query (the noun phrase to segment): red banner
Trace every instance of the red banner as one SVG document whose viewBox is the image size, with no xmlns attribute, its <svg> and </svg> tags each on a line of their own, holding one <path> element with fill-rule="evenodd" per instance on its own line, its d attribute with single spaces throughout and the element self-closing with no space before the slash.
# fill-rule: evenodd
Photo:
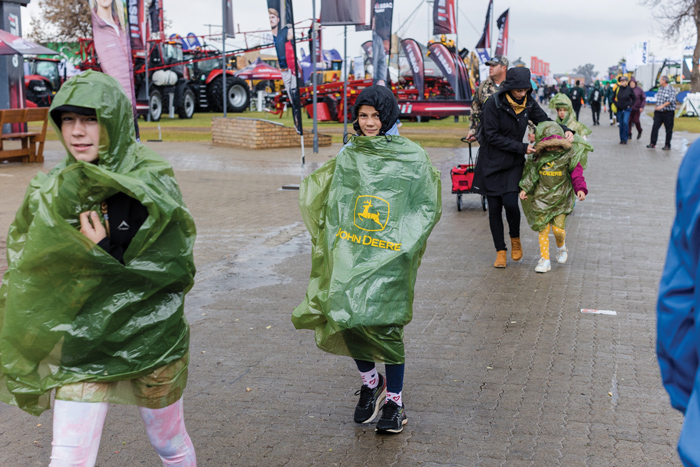
<svg viewBox="0 0 700 467">
<path fill-rule="evenodd" d="M 433 19 L 433 35 L 448 34 L 457 34 L 456 21 L 456 17 L 455 0 L 434 0 Z"/>
<path fill-rule="evenodd" d="M 145 50 L 146 40 L 146 25 L 144 1 L 142 0 L 128 0 L 127 16 L 129 25 L 129 34 L 132 50 L 141 51 Z"/>
<path fill-rule="evenodd" d="M 482 36 L 477 44 L 475 48 L 480 49 L 491 49 L 491 14 L 493 7 L 493 0 L 490 0 L 486 16 L 485 23 L 483 31 Z"/>
<path fill-rule="evenodd" d="M 321 9 L 320 18 L 321 22 L 324 26 L 341 25 L 365 25 L 370 23 L 368 16 L 370 11 L 369 4 L 370 0 L 321 0 Z"/>
</svg>

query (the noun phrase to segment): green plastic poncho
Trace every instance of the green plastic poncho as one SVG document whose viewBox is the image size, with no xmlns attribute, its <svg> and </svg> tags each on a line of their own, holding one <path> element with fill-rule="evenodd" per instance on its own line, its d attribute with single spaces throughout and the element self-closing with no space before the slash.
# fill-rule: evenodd
<svg viewBox="0 0 700 467">
<path fill-rule="evenodd" d="M 314 329 L 317 346 L 325 351 L 367 361 L 381 361 L 391 364 L 404 364 L 403 327 L 411 321 L 415 280 L 428 237 L 441 215 L 441 192 L 440 173 L 432 165 L 427 153 L 418 145 L 403 137 L 354 137 L 335 159 L 328 162 L 303 181 L 300 190 L 300 210 L 312 239 L 312 270 L 305 300 L 293 311 L 292 322 L 297 329 Z"/>
<path fill-rule="evenodd" d="M 7 269 L 0 290 L 0 400 L 36 415 L 49 408 L 51 390 L 70 383 L 123 381 L 143 376 L 188 356 L 189 330 L 184 315 L 184 296 L 193 284 L 195 270 L 192 253 L 195 236 L 194 222 L 183 201 L 170 164 L 135 139 L 132 106 L 118 82 L 107 75 L 89 71 L 67 81 L 55 98 L 51 109 L 67 104 L 95 109 L 101 129 L 99 159 L 96 164 L 78 161 L 70 154 L 47 175 L 40 173 L 32 180 L 9 232 L 7 242 Z M 100 202 L 120 191 L 136 199 L 148 209 L 148 217 L 126 251 L 123 265 L 79 232 L 79 213 L 89 210 L 99 211 Z M 108 402 L 135 403 L 132 393 L 117 391 Z M 61 130 L 53 123 L 59 137 Z"/>
<path fill-rule="evenodd" d="M 520 188 L 526 192 L 528 198 L 522 201 L 523 212 L 529 224 L 534 231 L 540 232 L 553 222 L 555 226 L 564 229 L 566 225 L 558 225 L 566 220 L 557 216 L 563 214 L 567 215 L 572 212 L 575 201 L 575 195 L 571 178 L 571 173 L 580 162 L 583 169 L 587 169 L 587 153 L 593 151 L 593 147 L 576 134 L 571 149 L 547 151 L 539 151 L 527 158 L 520 183 Z M 564 138 L 563 130 L 556 122 L 541 122 L 537 127 L 536 134 L 536 149 L 546 138 L 557 137 Z"/>
<path fill-rule="evenodd" d="M 570 98 L 564 94 L 558 93 L 549 101 L 549 108 L 555 110 L 558 108 L 566 108 L 567 112 L 564 119 L 560 119 L 557 114 L 556 122 L 562 124 L 572 130 L 578 135 L 582 137 L 590 134 L 593 132 L 589 128 L 577 120 Z"/>
</svg>

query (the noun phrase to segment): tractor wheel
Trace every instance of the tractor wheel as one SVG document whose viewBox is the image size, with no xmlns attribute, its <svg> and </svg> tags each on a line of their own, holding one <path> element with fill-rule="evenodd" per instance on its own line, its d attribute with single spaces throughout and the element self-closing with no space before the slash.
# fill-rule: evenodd
<svg viewBox="0 0 700 467">
<path fill-rule="evenodd" d="M 239 78 L 226 75 L 226 79 L 227 95 L 228 96 L 227 111 L 234 112 L 243 112 L 248 108 L 250 101 L 249 87 L 245 81 Z M 211 109 L 217 112 L 223 112 L 223 79 L 220 77 L 210 83 L 208 90 L 208 100 Z"/>
<path fill-rule="evenodd" d="M 152 88 L 149 94 L 149 109 L 150 117 L 151 121 L 159 121 L 162 115 L 163 109 L 163 101 L 162 96 L 159 90 Z"/>
<path fill-rule="evenodd" d="M 195 95 L 191 88 L 188 86 L 183 86 L 178 92 L 176 98 L 176 110 L 180 119 L 191 119 L 195 111 L 196 102 Z"/>
</svg>

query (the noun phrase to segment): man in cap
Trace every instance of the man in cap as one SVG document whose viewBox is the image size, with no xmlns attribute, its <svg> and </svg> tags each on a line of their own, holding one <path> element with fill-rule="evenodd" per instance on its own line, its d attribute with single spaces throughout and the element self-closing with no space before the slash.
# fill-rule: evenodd
<svg viewBox="0 0 700 467">
<path fill-rule="evenodd" d="M 627 144 L 629 137 L 629 120 L 632 106 L 636 100 L 633 90 L 628 85 L 629 81 L 627 76 L 623 75 L 618 78 L 618 87 L 613 98 L 613 102 L 617 109 L 617 119 L 619 123 L 620 139 L 620 144 Z"/>
<path fill-rule="evenodd" d="M 467 137 L 468 141 L 476 141 L 482 114 L 483 106 L 488 98 L 497 92 L 501 84 L 505 79 L 509 63 L 508 59 L 504 56 L 495 56 L 484 64 L 489 65 L 489 77 L 481 83 L 476 92 L 473 99 L 470 117 L 469 131 Z"/>
</svg>

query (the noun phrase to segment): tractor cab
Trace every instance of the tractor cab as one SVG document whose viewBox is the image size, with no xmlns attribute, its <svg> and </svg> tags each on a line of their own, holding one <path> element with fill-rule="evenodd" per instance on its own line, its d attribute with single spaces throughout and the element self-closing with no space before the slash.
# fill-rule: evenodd
<svg viewBox="0 0 700 467">
<path fill-rule="evenodd" d="M 27 99 L 38 106 L 50 106 L 53 97 L 61 87 L 62 81 L 59 70 L 59 60 L 46 58 L 32 57 L 25 57 L 24 65 L 25 69 L 25 87 Z"/>
</svg>

